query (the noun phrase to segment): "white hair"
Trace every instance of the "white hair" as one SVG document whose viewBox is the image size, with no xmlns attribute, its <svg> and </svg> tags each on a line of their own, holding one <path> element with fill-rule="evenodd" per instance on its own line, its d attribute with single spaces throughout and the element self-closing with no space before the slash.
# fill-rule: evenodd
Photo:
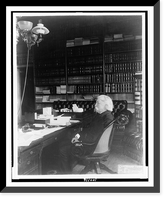
<svg viewBox="0 0 167 200">
<path fill-rule="evenodd" d="M 106 95 L 102 95 L 98 96 L 98 99 L 104 101 L 106 106 L 106 110 L 113 111 L 114 106 L 113 103 L 112 99 L 108 96 Z"/>
</svg>

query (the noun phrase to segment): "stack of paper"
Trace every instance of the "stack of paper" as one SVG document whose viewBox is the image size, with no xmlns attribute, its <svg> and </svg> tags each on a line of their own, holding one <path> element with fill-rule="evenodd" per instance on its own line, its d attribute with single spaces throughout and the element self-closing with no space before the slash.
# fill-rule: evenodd
<svg viewBox="0 0 167 200">
<path fill-rule="evenodd" d="M 43 110 L 43 114 L 44 116 L 48 115 L 52 115 L 52 107 L 44 107 Z"/>
<path fill-rule="evenodd" d="M 66 92 L 66 85 L 61 85 L 60 88 L 60 92 L 61 94 L 65 94 Z"/>
<path fill-rule="evenodd" d="M 53 125 L 62 126 L 60 125 L 64 126 L 68 124 L 70 122 L 71 116 L 64 116 L 60 115 L 60 116 L 55 117 L 55 119 L 50 122 L 50 125 Z"/>
<path fill-rule="evenodd" d="M 19 129 L 18 138 L 18 146 L 29 146 L 31 143 L 32 142 L 43 137 L 44 136 L 56 131 L 61 129 L 64 127 L 56 127 L 52 128 L 47 128 L 40 130 L 33 130 L 29 132 L 23 133 L 21 129 Z"/>
</svg>

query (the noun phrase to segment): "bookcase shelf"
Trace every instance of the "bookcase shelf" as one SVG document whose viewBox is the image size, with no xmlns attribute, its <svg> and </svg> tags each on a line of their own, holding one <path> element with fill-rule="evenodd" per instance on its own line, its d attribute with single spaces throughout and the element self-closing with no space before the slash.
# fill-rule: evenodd
<svg viewBox="0 0 167 200">
<path fill-rule="evenodd" d="M 106 53 L 111 52 L 123 52 L 127 51 L 126 52 L 130 51 L 134 50 L 132 51 L 141 50 L 142 48 L 142 44 L 141 40 L 143 39 L 131 39 L 133 40 L 125 41 L 126 40 L 118 41 L 111 41 L 105 42 L 105 51 Z"/>
<path fill-rule="evenodd" d="M 48 101 L 45 102 L 34 102 L 37 104 L 49 104 L 47 103 L 51 104 L 54 102 Z"/>
<path fill-rule="evenodd" d="M 61 93 L 62 94 L 56 93 L 52 93 L 46 94 L 40 93 L 42 94 L 38 93 L 35 93 L 35 95 L 39 96 L 43 95 L 42 96 L 55 95 L 66 95 L 66 92 L 65 94 Z"/>
<path fill-rule="evenodd" d="M 133 61 L 138 62 L 142 62 L 142 59 L 138 60 L 136 60 L 126 61 L 127 60 L 122 61 L 118 61 L 112 62 L 114 61 L 110 62 L 105 62 L 105 64 L 110 64 L 114 63 L 112 64 L 122 63 L 126 63 L 135 62 Z"/>
<path fill-rule="evenodd" d="M 105 94 L 112 94 L 110 93 L 115 94 L 134 94 L 134 92 L 105 92 Z M 134 104 L 134 103 L 133 102 L 133 104 Z"/>
<path fill-rule="evenodd" d="M 132 50 L 125 50 L 119 51 L 121 50 L 113 51 L 109 51 L 105 52 L 106 54 L 119 53 L 124 53 L 133 52 L 142 51 L 142 49 L 134 49 Z"/>
<path fill-rule="evenodd" d="M 134 94 L 135 88 L 135 73 L 137 72 L 141 72 L 142 70 L 142 41 L 141 39 L 139 40 L 121 41 L 113 42 L 115 41 L 105 42 L 104 45 L 104 67 L 105 89 L 105 93 L 114 95 L 115 94 Z"/>
<path fill-rule="evenodd" d="M 86 92 L 82 92 L 78 93 L 68 93 L 68 95 L 79 95 L 77 94 L 83 95 L 87 94 L 91 95 L 96 94 L 103 94 L 103 92 L 88 92 L 90 93 Z"/>
<path fill-rule="evenodd" d="M 100 85 L 104 83 L 100 82 L 102 83 L 85 83 L 79 82 L 77 83 L 68 83 L 68 85 L 91 85 L 89 84 L 94 85 Z"/>
<path fill-rule="evenodd" d="M 43 54 L 40 51 L 38 55 L 36 55 L 35 66 L 35 103 L 36 104 L 35 108 L 38 109 L 49 106 L 52 106 L 53 102 L 54 101 L 58 99 L 66 99 L 66 95 L 65 88 L 62 88 L 63 93 L 61 93 L 61 86 L 66 87 L 66 79 L 65 56 L 65 52 L 63 48 L 58 49 L 60 50 L 50 49 L 52 50 L 45 52 L 47 53 Z"/>
<path fill-rule="evenodd" d="M 72 92 L 69 94 L 67 91 L 67 95 L 82 95 L 88 94 L 91 95 L 96 94 L 100 94 L 104 93 L 103 89 L 104 85 L 103 78 L 103 52 L 102 45 L 99 43 L 96 44 L 82 45 L 79 46 L 67 47 L 67 76 L 67 81 L 68 89 Z"/>
<path fill-rule="evenodd" d="M 92 96 L 100 94 L 106 94 L 112 97 L 113 100 L 123 100 L 128 97 L 127 101 L 132 102 L 129 107 L 133 104 L 136 110 L 135 112 L 136 118 L 141 119 L 137 114 L 139 101 L 135 99 L 140 91 L 142 96 L 142 88 L 136 89 L 138 82 L 136 84 L 136 79 L 142 78 L 142 39 L 134 39 L 118 41 L 104 41 L 100 40 L 100 42 L 85 44 L 83 45 L 79 43 L 74 44 L 70 47 L 70 43 L 63 49 L 56 54 L 56 51 L 51 51 L 46 55 L 47 59 L 44 56 L 35 63 L 35 89 L 37 86 L 41 93 L 35 92 L 36 97 L 44 96 L 44 100 L 48 95 L 52 100 L 51 102 L 36 102 L 36 104 L 43 104 L 52 103 L 53 100 L 70 100 L 83 98 L 83 95 L 88 95 Z M 43 89 L 49 92 L 43 91 Z"/>
<path fill-rule="evenodd" d="M 136 73 L 135 76 L 135 90 L 134 94 L 135 98 L 135 109 L 136 125 L 136 132 L 140 134 L 142 134 L 142 120 L 143 116 L 141 115 L 143 115 L 142 106 L 142 73 Z"/>
</svg>

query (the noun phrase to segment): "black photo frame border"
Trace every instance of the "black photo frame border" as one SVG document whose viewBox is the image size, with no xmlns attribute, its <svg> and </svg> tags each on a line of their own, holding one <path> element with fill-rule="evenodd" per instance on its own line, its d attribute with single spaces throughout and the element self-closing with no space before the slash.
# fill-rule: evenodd
<svg viewBox="0 0 167 200">
<path fill-rule="evenodd" d="M 160 191 L 160 2 L 159 0 L 153 5 L 154 9 L 154 63 L 154 153 L 153 151 L 154 159 L 154 185 L 149 187 L 94 187 L 14 187 L 10 186 L 10 187 L 6 186 L 6 176 L 3 182 L 4 183 L 3 187 L 1 184 L 1 189 L 0 189 L 2 193 L 159 193 Z M 5 166 L 4 171 L 6 171 L 6 167 Z M 6 163 L 6 159 L 5 162 L 3 163 Z"/>
</svg>

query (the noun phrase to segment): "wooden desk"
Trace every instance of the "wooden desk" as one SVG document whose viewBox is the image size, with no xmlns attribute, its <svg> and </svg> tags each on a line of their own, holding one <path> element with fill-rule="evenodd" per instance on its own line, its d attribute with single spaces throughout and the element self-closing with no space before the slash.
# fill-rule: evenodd
<svg viewBox="0 0 167 200">
<path fill-rule="evenodd" d="M 42 166 L 41 159 L 43 148 L 50 145 L 56 141 L 58 141 L 62 138 L 68 133 L 69 129 L 73 129 L 70 131 L 76 132 L 79 124 L 78 122 L 67 127 L 55 131 L 55 128 L 52 128 L 53 131 L 39 139 L 33 141 L 30 145 L 26 146 L 19 146 L 18 149 L 18 174 L 21 175 L 37 175 L 41 174 L 42 170 Z"/>
</svg>

